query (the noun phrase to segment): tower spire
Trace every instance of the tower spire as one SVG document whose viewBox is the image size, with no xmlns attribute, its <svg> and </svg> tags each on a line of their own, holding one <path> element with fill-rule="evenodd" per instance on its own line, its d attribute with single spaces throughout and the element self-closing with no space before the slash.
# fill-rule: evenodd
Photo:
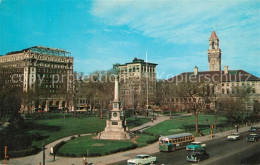
<svg viewBox="0 0 260 165">
<path fill-rule="evenodd" d="M 213 29 L 210 39 L 212 39 L 217 38 L 218 40 L 218 38 L 214 30 Z"/>
</svg>

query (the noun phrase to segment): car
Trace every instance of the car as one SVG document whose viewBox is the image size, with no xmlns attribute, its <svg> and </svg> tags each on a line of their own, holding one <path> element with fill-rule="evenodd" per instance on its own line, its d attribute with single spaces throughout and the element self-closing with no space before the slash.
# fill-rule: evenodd
<svg viewBox="0 0 260 165">
<path fill-rule="evenodd" d="M 246 139 L 247 142 L 254 142 L 258 141 L 259 137 L 258 134 L 250 134 Z"/>
<path fill-rule="evenodd" d="M 186 159 L 187 161 L 196 162 L 200 162 L 202 160 L 207 159 L 209 158 L 209 154 L 207 153 L 205 149 L 198 149 L 194 150 L 192 154 L 188 155 Z"/>
<path fill-rule="evenodd" d="M 249 131 L 250 132 L 258 132 L 259 130 L 259 128 L 257 127 L 251 127 Z"/>
<path fill-rule="evenodd" d="M 242 135 L 241 135 L 238 133 L 231 133 L 231 135 L 227 136 L 227 138 L 229 141 L 233 141 L 242 139 Z"/>
<path fill-rule="evenodd" d="M 135 158 L 127 160 L 127 165 L 138 165 L 151 164 L 155 163 L 157 160 L 158 159 L 154 156 L 146 155 L 137 155 Z"/>
<path fill-rule="evenodd" d="M 186 150 L 192 150 L 193 151 L 197 149 L 206 149 L 206 144 L 202 144 L 202 142 L 192 142 L 190 145 L 186 146 Z"/>
</svg>

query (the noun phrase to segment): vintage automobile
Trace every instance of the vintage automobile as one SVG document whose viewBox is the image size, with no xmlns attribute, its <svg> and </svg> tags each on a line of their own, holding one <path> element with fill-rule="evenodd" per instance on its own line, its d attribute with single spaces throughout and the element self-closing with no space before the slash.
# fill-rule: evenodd
<svg viewBox="0 0 260 165">
<path fill-rule="evenodd" d="M 207 153 L 205 149 L 198 149 L 194 151 L 193 152 L 190 156 L 189 154 L 186 159 L 187 161 L 198 162 L 202 160 L 207 159 L 209 158 L 209 154 Z"/>
<path fill-rule="evenodd" d="M 130 158 L 127 162 L 127 165 L 141 165 L 148 164 L 152 164 L 157 161 L 157 158 L 155 156 L 145 155 L 137 155 L 135 158 L 131 159 Z"/>
<path fill-rule="evenodd" d="M 197 149 L 206 149 L 206 144 L 202 144 L 202 142 L 192 142 L 190 145 L 186 146 L 186 150 L 193 150 L 193 151 Z"/>
<path fill-rule="evenodd" d="M 250 134 L 247 138 L 246 136 L 246 141 L 249 142 L 254 142 L 258 141 L 259 137 L 258 134 Z"/>
<path fill-rule="evenodd" d="M 241 135 L 238 133 L 231 133 L 231 135 L 227 136 L 227 138 L 229 141 L 233 141 L 237 140 L 242 139 L 242 135 Z"/>
<path fill-rule="evenodd" d="M 259 130 L 259 128 L 257 127 L 251 127 L 249 131 L 250 132 L 258 132 Z"/>
</svg>

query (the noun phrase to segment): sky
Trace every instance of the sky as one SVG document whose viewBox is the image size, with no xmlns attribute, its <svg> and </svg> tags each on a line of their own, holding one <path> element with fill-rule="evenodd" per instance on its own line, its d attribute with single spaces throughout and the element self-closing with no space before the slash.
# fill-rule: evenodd
<svg viewBox="0 0 260 165">
<path fill-rule="evenodd" d="M 180 73 L 193 71 L 194 66 L 198 66 L 199 71 L 208 71 L 208 60 L 207 51 L 209 47 L 209 37 L 214 29 L 220 41 L 220 47 L 222 51 L 222 70 L 226 64 L 230 70 L 242 69 L 260 78 L 260 1 L 256 0 L 210 0 L 206 1 L 202 0 L 116 0 L 21 0 L 0 0 L 0 55 L 5 55 L 7 52 L 19 50 L 38 45 L 57 48 L 64 49 L 70 52 L 74 58 L 74 70 L 88 74 L 98 70 L 107 70 L 112 68 L 113 64 L 118 63 L 123 64 L 132 61 L 135 57 L 145 59 L 147 50 L 148 62 L 157 63 L 157 78 L 169 78 Z"/>
</svg>

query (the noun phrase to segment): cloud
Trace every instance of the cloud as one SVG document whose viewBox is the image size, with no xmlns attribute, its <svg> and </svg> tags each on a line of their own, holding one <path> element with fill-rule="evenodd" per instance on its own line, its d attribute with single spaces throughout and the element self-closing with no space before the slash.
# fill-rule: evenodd
<svg viewBox="0 0 260 165">
<path fill-rule="evenodd" d="M 137 1 L 133 0 L 129 1 L 120 1 L 116 0 L 106 1 L 98 0 L 94 2 L 93 7 L 91 12 L 93 15 L 102 19 L 107 23 L 115 26 L 122 25 L 126 25 L 133 29 L 137 29 L 138 31 L 142 31 L 144 35 L 153 38 L 160 38 L 165 40 L 166 42 L 182 44 L 189 43 L 203 43 L 209 36 L 209 31 L 213 30 L 214 28 L 220 31 L 227 30 L 235 30 L 240 29 L 239 27 L 248 25 L 249 24 L 254 24 L 257 26 L 256 20 L 259 19 L 259 10 L 252 10 L 248 7 L 251 3 L 245 5 L 243 1 L 201 1 L 156 1 L 151 2 L 147 0 L 141 1 Z"/>
<path fill-rule="evenodd" d="M 199 45 L 197 46 L 207 45 L 212 30 L 215 30 L 220 40 L 220 47 L 222 50 L 222 63 L 240 69 L 248 69 L 252 71 L 259 69 L 259 61 L 258 59 L 260 47 L 260 31 L 255 29 L 260 29 L 259 21 L 260 17 L 259 10 L 259 4 L 257 1 L 231 0 L 222 1 L 208 0 L 209 1 L 199 0 L 190 1 L 188 0 L 177 1 L 169 0 L 157 1 L 141 0 L 130 0 L 124 1 L 112 0 L 108 1 L 98 0 L 93 2 L 91 14 L 111 26 L 127 26 L 130 31 L 137 31 L 147 37 L 152 38 L 161 42 L 179 45 Z M 202 68 L 206 67 L 207 61 L 206 57 L 207 53 L 207 46 L 204 52 L 204 48 L 196 52 L 191 54 L 196 56 L 189 60 L 202 59 L 206 61 Z M 178 59 L 179 63 L 173 64 L 180 69 L 189 67 L 191 63 L 185 61 L 191 57 L 186 58 L 187 54 L 181 57 L 186 60 Z M 165 70 L 170 70 L 165 67 L 175 68 L 166 60 L 160 60 Z M 201 61 L 196 60 L 198 63 L 192 66 L 201 64 Z M 190 53 L 192 50 L 183 50 Z"/>
</svg>

